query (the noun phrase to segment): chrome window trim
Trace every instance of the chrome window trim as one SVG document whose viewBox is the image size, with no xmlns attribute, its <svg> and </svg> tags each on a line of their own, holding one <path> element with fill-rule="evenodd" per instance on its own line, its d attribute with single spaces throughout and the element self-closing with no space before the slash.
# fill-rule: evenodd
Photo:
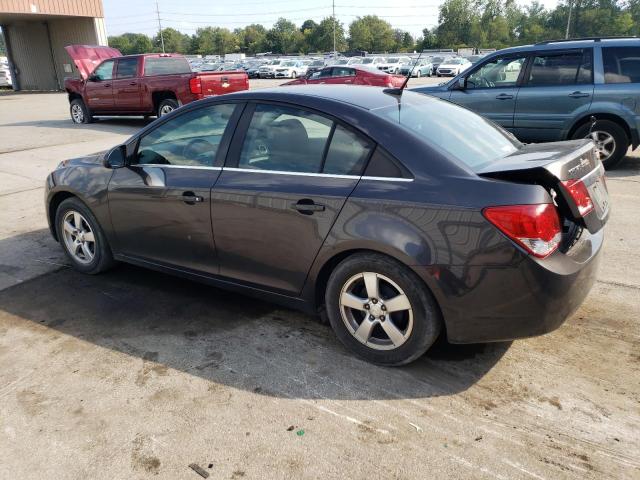
<svg viewBox="0 0 640 480">
<path fill-rule="evenodd" d="M 208 170 L 222 170 L 222 167 L 204 166 L 175 165 L 167 164 L 132 164 L 131 167 L 153 167 L 160 168 L 183 169 L 187 169 Z"/>
<path fill-rule="evenodd" d="M 411 182 L 414 180 L 410 178 L 392 177 L 381 177 L 369 176 L 351 175 L 329 174 L 321 173 L 301 172 L 283 171 L 273 170 L 251 169 L 232 167 L 224 167 L 223 171 L 242 172 L 257 173 L 281 175 L 292 175 L 297 176 L 318 177 L 342 179 L 356 179 L 380 181 L 388 181 Z"/>
</svg>

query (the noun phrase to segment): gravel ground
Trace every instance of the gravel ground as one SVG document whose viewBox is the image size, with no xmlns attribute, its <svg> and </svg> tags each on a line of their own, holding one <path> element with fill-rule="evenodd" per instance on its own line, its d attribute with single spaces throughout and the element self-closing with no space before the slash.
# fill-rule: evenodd
<svg viewBox="0 0 640 480">
<path fill-rule="evenodd" d="M 640 157 L 631 154 L 608 178 L 613 207 L 599 280 L 583 306 L 562 328 L 546 336 L 509 343 L 456 346 L 440 343 L 423 358 L 406 368 L 388 369 L 370 365 L 350 355 L 335 339 L 330 329 L 307 315 L 183 280 L 125 265 L 100 276 L 84 276 L 67 267 L 58 245 L 47 234 L 41 190 L 46 173 L 63 159 L 102 150 L 121 141 L 145 123 L 138 119 L 111 119 L 84 126 L 71 125 L 64 94 L 0 95 L 0 416 L 0 478 L 40 479 L 200 478 L 188 465 L 196 462 L 214 478 L 369 478 L 640 479 L 640 278 L 638 206 L 640 199 Z M 278 81 L 252 81 L 254 88 Z"/>
</svg>

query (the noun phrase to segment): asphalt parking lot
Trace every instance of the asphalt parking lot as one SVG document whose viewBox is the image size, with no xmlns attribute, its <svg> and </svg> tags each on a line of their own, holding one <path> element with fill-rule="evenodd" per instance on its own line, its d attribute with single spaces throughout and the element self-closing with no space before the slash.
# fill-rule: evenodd
<svg viewBox="0 0 640 480">
<path fill-rule="evenodd" d="M 47 229 L 42 196 L 44 177 L 63 159 L 103 150 L 122 141 L 146 123 L 140 119 L 106 119 L 78 127 L 70 122 L 65 94 L 0 94 L 0 453 L 0 478 L 134 478 L 199 479 L 189 464 L 198 464 L 214 478 L 370 478 L 640 479 L 640 250 L 640 155 L 631 153 L 607 179 L 613 207 L 599 280 L 583 306 L 558 330 L 546 336 L 509 343 L 457 346 L 440 342 L 426 356 L 408 367 L 397 369 L 375 367 L 352 356 L 335 340 L 330 328 L 303 314 L 173 277 L 125 265 L 100 276 L 84 276 L 71 269 Z M 252 80 L 252 89 L 280 82 Z"/>
</svg>

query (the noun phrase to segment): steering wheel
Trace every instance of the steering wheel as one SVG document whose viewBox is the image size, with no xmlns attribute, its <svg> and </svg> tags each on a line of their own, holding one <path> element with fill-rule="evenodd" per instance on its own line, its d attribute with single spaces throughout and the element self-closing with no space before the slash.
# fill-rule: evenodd
<svg viewBox="0 0 640 480">
<path fill-rule="evenodd" d="M 189 141 L 183 148 L 182 157 L 186 159 L 194 159 L 199 157 L 203 154 L 212 153 L 214 149 L 212 144 L 208 141 L 201 138 L 196 138 Z"/>
</svg>

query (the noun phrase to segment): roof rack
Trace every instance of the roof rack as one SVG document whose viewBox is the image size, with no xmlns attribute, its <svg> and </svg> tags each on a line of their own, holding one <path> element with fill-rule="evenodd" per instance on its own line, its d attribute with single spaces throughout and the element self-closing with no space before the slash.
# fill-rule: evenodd
<svg viewBox="0 0 640 480">
<path fill-rule="evenodd" d="M 556 39 L 543 41 L 535 43 L 535 45 L 542 45 L 552 43 L 572 42 L 577 41 L 591 41 L 598 42 L 605 39 L 637 39 L 640 37 L 630 36 L 606 36 L 604 37 L 584 37 L 564 39 Z"/>
</svg>

